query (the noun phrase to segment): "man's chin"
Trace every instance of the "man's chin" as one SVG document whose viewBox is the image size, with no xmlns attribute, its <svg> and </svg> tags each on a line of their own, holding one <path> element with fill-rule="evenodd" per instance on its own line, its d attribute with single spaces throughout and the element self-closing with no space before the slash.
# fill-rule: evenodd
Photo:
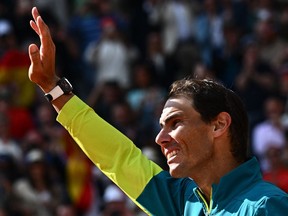
<svg viewBox="0 0 288 216">
<path fill-rule="evenodd" d="M 179 178 L 183 177 L 181 174 L 181 172 L 179 172 L 179 167 L 176 165 L 169 165 L 169 172 L 171 176 L 175 178 Z"/>
</svg>

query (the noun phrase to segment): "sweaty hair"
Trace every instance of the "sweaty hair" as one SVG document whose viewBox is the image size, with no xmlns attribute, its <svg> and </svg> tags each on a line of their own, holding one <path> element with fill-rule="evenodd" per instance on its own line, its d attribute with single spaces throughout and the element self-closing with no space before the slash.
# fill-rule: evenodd
<svg viewBox="0 0 288 216">
<path fill-rule="evenodd" d="M 211 123 L 220 112 L 226 112 L 230 115 L 232 120 L 230 127 L 231 152 L 234 157 L 238 162 L 242 162 L 246 160 L 248 156 L 248 136 L 249 130 L 248 117 L 244 105 L 239 97 L 231 90 L 225 87 L 221 84 L 211 80 L 205 80 L 186 78 L 181 80 L 175 81 L 171 86 L 168 98 L 176 98 L 180 96 L 186 97 L 187 99 L 191 100 L 191 104 L 196 111 L 200 113 L 202 120 L 207 123 Z"/>
</svg>

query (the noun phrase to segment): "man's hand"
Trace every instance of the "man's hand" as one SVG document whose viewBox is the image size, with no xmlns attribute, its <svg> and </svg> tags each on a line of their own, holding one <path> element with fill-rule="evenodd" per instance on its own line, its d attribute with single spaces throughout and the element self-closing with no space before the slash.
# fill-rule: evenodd
<svg viewBox="0 0 288 216">
<path fill-rule="evenodd" d="M 41 44 L 40 49 L 34 44 L 29 45 L 29 54 L 31 62 L 29 69 L 29 79 L 33 82 L 37 84 L 43 91 L 47 93 L 56 86 L 56 82 L 60 79 L 55 75 L 55 52 L 56 48 L 51 36 L 50 31 L 48 27 L 42 19 L 36 7 L 32 8 L 32 15 L 34 20 L 30 20 L 30 25 L 34 31 L 38 34 Z"/>
<path fill-rule="evenodd" d="M 60 79 L 55 73 L 55 54 L 56 48 L 51 36 L 50 31 L 48 27 L 44 22 L 41 17 L 36 7 L 32 8 L 32 15 L 34 20 L 29 21 L 32 28 L 38 35 L 40 39 L 40 49 L 34 44 L 29 45 L 29 54 L 31 62 L 29 69 L 29 73 L 28 75 L 30 80 L 35 83 L 46 93 L 50 92 L 56 85 L 57 81 Z M 62 108 L 73 96 L 73 93 L 68 95 L 63 95 L 58 98 L 52 102 L 53 106 L 58 113 Z"/>
</svg>

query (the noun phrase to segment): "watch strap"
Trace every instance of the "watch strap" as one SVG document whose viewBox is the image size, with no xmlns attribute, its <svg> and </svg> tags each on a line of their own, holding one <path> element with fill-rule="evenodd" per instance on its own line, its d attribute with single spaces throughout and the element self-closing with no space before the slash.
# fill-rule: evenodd
<svg viewBox="0 0 288 216">
<path fill-rule="evenodd" d="M 64 92 L 58 84 L 57 86 L 56 86 L 49 92 L 45 94 L 46 99 L 50 102 L 53 101 L 58 98 L 62 95 L 64 94 Z"/>
</svg>

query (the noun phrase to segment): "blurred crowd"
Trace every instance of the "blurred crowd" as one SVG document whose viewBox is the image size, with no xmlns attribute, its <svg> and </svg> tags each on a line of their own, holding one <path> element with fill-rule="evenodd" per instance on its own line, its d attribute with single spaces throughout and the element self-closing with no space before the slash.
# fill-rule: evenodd
<svg viewBox="0 0 288 216">
<path fill-rule="evenodd" d="M 39 39 L 29 26 L 32 6 L 37 6 L 43 18 L 50 28 L 56 47 L 56 69 L 58 76 L 65 76 L 72 83 L 75 93 L 92 107 L 99 115 L 133 140 L 146 156 L 166 169 L 166 163 L 154 139 L 159 129 L 158 119 L 170 85 L 173 80 L 189 76 L 200 79 L 213 78 L 235 91 L 243 100 L 247 109 L 250 123 L 250 153 L 259 159 L 265 180 L 273 182 L 288 193 L 288 1 L 284 0 L 36 0 L 0 0 L 0 216 L 118 216 L 143 215 L 137 206 L 131 203 L 124 194 L 91 163 L 67 133 L 56 121 L 56 113 L 44 97 L 39 88 L 30 82 L 27 75 L 30 62 L 27 50 L 28 45 L 32 43 L 39 44 Z"/>
</svg>

